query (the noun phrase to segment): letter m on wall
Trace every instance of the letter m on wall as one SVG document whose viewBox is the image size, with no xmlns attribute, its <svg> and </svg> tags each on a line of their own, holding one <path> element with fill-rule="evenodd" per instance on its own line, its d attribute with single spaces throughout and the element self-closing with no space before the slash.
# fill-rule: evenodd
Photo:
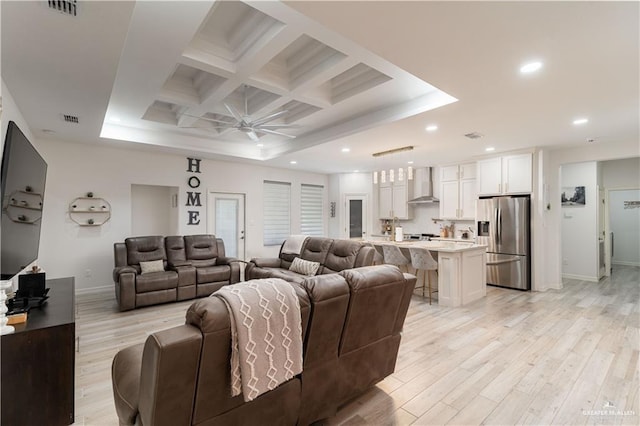
<svg viewBox="0 0 640 426">
<path fill-rule="evenodd" d="M 187 199 L 186 206 L 201 206 L 201 200 L 200 196 L 201 194 L 202 193 L 198 192 L 187 191 Z"/>
</svg>

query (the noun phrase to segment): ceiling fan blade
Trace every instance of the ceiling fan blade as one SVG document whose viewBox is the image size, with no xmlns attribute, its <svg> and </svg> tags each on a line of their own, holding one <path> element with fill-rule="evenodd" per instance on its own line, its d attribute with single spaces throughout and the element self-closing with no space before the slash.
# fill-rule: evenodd
<svg viewBox="0 0 640 426">
<path fill-rule="evenodd" d="M 256 128 L 279 129 L 277 128 L 291 128 L 289 129 L 301 128 L 301 126 L 296 124 L 262 124 L 260 125 L 255 125 Z"/>
<path fill-rule="evenodd" d="M 293 139 L 297 137 L 296 136 L 287 134 L 284 133 L 271 130 L 260 127 L 255 129 L 256 131 L 275 135 L 282 136 Z"/>
<path fill-rule="evenodd" d="M 205 117 L 201 117 L 184 113 L 182 115 L 207 121 L 208 121 L 216 123 L 220 123 L 229 125 L 233 125 L 235 123 L 231 122 L 222 120 L 213 119 Z"/>
<path fill-rule="evenodd" d="M 256 133 L 252 130 L 253 131 L 246 132 L 250 139 L 257 142 L 259 139 Z"/>
<path fill-rule="evenodd" d="M 201 129 L 205 130 L 214 129 L 228 129 L 233 127 L 227 126 L 210 126 L 206 127 L 198 126 L 185 126 L 183 127 L 178 127 L 181 129 Z"/>
<path fill-rule="evenodd" d="M 259 118 L 251 122 L 252 125 L 259 125 L 265 123 L 266 123 L 280 117 L 288 112 L 288 110 L 284 110 Z"/>
<path fill-rule="evenodd" d="M 237 110 L 231 106 L 226 103 L 224 103 L 225 108 L 226 108 L 239 123 L 243 121 L 243 118 Z"/>
</svg>

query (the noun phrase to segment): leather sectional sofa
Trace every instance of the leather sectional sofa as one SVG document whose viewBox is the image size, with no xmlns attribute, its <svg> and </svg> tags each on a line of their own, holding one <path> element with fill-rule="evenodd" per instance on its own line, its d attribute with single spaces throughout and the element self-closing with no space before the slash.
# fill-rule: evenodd
<svg viewBox="0 0 640 426">
<path fill-rule="evenodd" d="M 224 241 L 212 235 L 191 235 L 187 236 L 148 236 L 127 238 L 124 243 L 118 242 L 114 244 L 115 267 L 113 273 L 116 297 L 121 312 L 139 307 L 191 299 L 209 295 L 224 285 L 232 284 L 240 281 L 240 266 L 236 259 L 225 257 Z M 143 273 L 142 268 L 154 264 L 158 267 L 156 271 Z"/>
<path fill-rule="evenodd" d="M 301 283 L 291 283 L 299 297 L 304 348 L 302 373 L 250 402 L 244 402 L 242 395 L 231 397 L 230 382 L 230 318 L 224 303 L 218 297 L 196 300 L 186 313 L 186 324 L 151 334 L 144 343 L 121 350 L 115 357 L 112 366 L 112 381 L 117 414 L 122 425 L 206 425 L 223 424 L 246 425 L 305 425 L 334 415 L 339 407 L 360 394 L 394 371 L 403 326 L 416 280 L 414 276 L 402 273 L 395 265 L 379 265 L 346 270 L 339 273 L 304 278 Z"/>
<path fill-rule="evenodd" d="M 332 274 L 348 269 L 373 265 L 375 248 L 357 241 L 315 237 L 307 237 L 302 244 L 299 254 L 286 253 L 282 251 L 286 243 L 282 244 L 278 258 L 255 258 L 250 261 L 245 268 L 245 280 L 261 278 L 280 278 L 286 281 L 301 283 L 307 276 L 290 270 L 294 258 L 298 257 L 304 260 L 319 263 L 320 265 L 316 275 Z"/>
</svg>

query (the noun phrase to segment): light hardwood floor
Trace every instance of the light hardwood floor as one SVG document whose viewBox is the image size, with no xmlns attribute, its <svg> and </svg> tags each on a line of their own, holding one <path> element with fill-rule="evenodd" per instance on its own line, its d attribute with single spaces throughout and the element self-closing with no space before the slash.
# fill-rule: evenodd
<svg viewBox="0 0 640 426">
<path fill-rule="evenodd" d="M 448 424 L 460 425 L 559 424 L 639 424 L 640 267 L 615 267 L 613 276 L 598 283 L 567 280 L 562 290 L 534 293 L 488 287 L 487 297 L 463 308 L 447 308 L 429 304 L 420 296 L 414 295 L 405 324 L 395 373 L 356 400 L 342 408 L 338 414 L 324 423 L 328 425 L 425 425 Z M 124 313 L 117 312 L 113 292 L 77 296 L 76 334 L 79 338 L 76 356 L 76 424 L 97 425 L 117 425 L 110 380 L 110 365 L 115 353 L 122 348 L 141 342 L 152 332 L 184 323 L 184 315 L 191 301 L 142 309 Z"/>
</svg>

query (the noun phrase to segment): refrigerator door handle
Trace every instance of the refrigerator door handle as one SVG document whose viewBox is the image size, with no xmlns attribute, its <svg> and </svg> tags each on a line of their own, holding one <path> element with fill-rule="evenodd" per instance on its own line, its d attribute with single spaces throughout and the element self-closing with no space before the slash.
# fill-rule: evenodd
<svg viewBox="0 0 640 426">
<path fill-rule="evenodd" d="M 520 262 L 522 258 L 518 257 L 514 257 L 514 258 L 504 260 L 488 261 L 485 263 L 488 265 L 496 265 L 509 263 Z"/>
<path fill-rule="evenodd" d="M 502 221 L 501 210 L 499 207 L 496 212 L 496 227 L 497 243 L 500 244 L 502 243 Z"/>
</svg>

